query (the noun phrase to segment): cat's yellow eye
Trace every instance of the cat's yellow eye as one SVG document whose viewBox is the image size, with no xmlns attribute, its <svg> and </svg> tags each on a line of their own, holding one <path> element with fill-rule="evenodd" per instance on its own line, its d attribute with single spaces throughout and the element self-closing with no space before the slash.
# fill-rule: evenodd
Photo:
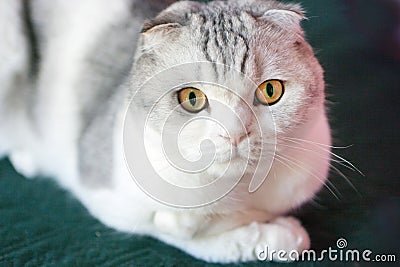
<svg viewBox="0 0 400 267">
<path fill-rule="evenodd" d="M 206 96 L 202 91 L 195 88 L 190 87 L 182 89 L 178 93 L 178 99 L 181 106 L 187 111 L 192 113 L 196 113 L 201 111 L 205 108 L 207 107 L 208 101 Z"/>
<path fill-rule="evenodd" d="M 264 105 L 272 105 L 276 103 L 280 100 L 283 95 L 284 91 L 284 87 L 282 81 L 278 80 L 268 80 L 263 83 L 258 87 L 256 91 L 255 96 L 259 103 L 263 104 Z"/>
</svg>

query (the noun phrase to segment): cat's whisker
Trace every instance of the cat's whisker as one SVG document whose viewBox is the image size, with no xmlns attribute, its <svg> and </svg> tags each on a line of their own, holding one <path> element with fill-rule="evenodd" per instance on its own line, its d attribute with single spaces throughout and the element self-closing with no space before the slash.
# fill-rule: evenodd
<svg viewBox="0 0 400 267">
<path fill-rule="evenodd" d="M 309 201 L 309 204 L 314 207 L 320 209 L 327 209 L 328 207 L 324 204 L 319 203 L 320 200 L 321 202 L 321 199 L 316 198 L 317 196 L 314 197 L 314 198 Z"/>
<path fill-rule="evenodd" d="M 324 186 L 333 194 L 336 199 L 340 200 L 340 197 L 342 197 L 342 195 L 340 192 L 333 183 L 329 180 L 323 181 L 319 176 L 308 169 L 307 169 L 302 166 L 302 162 L 299 160 L 294 159 L 293 157 L 289 157 L 288 155 L 285 155 L 287 161 L 291 163 L 297 167 L 305 171 L 318 180 L 324 183 Z M 278 156 L 283 157 L 282 155 L 278 155 Z"/>
<path fill-rule="evenodd" d="M 262 144 L 271 145 L 276 145 L 277 147 L 282 146 L 283 146 L 295 149 L 302 150 L 307 152 L 311 152 L 322 156 L 324 155 L 316 150 L 313 150 L 309 148 L 307 148 L 300 146 L 294 146 L 284 143 L 279 142 L 275 143 L 263 141 Z M 351 165 L 346 165 L 347 161 L 346 160 L 342 160 L 334 159 L 330 157 L 324 157 L 320 159 L 322 160 L 323 159 L 329 159 L 329 160 L 337 163 L 355 172 L 359 172 L 358 171 L 356 168 L 351 167 Z M 350 146 L 346 147 L 334 147 L 330 146 L 333 148 L 348 148 L 352 146 L 351 144 Z M 288 140 L 284 140 L 281 138 L 277 138 L 280 140 L 282 140 L 285 142 Z M 332 152 L 328 150 L 327 152 L 330 154 L 332 154 Z M 256 146 L 250 144 L 250 147 Z"/>
<path fill-rule="evenodd" d="M 294 140 L 286 139 L 286 140 L 299 145 L 302 145 L 299 141 L 310 144 L 315 145 L 313 146 L 317 147 L 323 151 L 330 153 L 332 156 L 336 158 L 341 160 L 346 163 L 350 166 L 355 169 L 355 171 L 365 177 L 364 173 L 363 173 L 355 166 L 350 162 L 344 158 L 329 150 L 323 147 L 319 146 L 319 144 L 318 143 L 314 144 L 310 141 L 301 139 Z M 291 139 L 293 139 L 292 137 Z"/>
<path fill-rule="evenodd" d="M 359 192 L 352 182 L 348 179 L 346 175 L 337 168 L 335 166 L 331 165 L 330 167 L 337 172 L 340 176 L 344 178 L 345 180 L 352 188 L 358 195 L 359 193 Z"/>
<path fill-rule="evenodd" d="M 293 146 L 286 144 L 282 144 L 282 143 L 278 145 L 280 146 L 284 146 L 290 148 L 313 153 L 321 156 L 320 160 L 329 160 L 338 164 L 352 171 L 357 172 L 357 170 L 349 165 L 348 165 L 346 161 L 334 159 L 335 158 L 330 158 L 326 157 L 318 151 L 307 148 L 297 146 Z M 331 152 L 328 153 L 331 154 Z"/>
<path fill-rule="evenodd" d="M 358 195 L 359 193 L 359 192 L 352 182 L 351 182 L 345 174 L 332 164 L 331 163 L 330 168 L 331 168 L 339 174 L 350 186 Z M 332 160 L 332 161 L 337 163 L 351 170 L 356 171 L 350 167 L 346 165 L 341 163 L 341 162 L 336 160 Z M 294 158 L 292 157 L 286 156 L 289 158 Z M 312 151 L 311 149 L 310 151 Z M 323 160 L 322 158 L 321 160 Z"/>
<path fill-rule="evenodd" d="M 350 186 L 354 188 L 357 193 L 357 189 L 354 186 L 342 172 L 335 167 L 331 165 L 330 167 L 332 167 L 337 170 L 343 175 L 345 179 L 350 185 Z M 301 165 L 303 163 L 299 160 L 294 158 L 294 157 L 287 155 L 284 156 L 291 160 L 295 162 L 296 162 Z M 327 184 L 328 182 L 335 190 L 336 191 L 340 194 L 339 190 L 338 190 L 330 180 L 327 180 Z"/>
<path fill-rule="evenodd" d="M 287 164 L 291 164 L 305 171 L 313 177 L 317 179 L 319 181 L 324 184 L 324 185 L 332 194 L 336 199 L 340 200 L 340 199 L 336 193 L 335 194 L 334 190 L 338 192 L 339 195 L 340 193 L 337 189 L 329 180 L 325 183 L 322 179 L 315 174 L 309 170 L 298 164 L 292 160 L 291 160 L 286 156 L 279 155 L 277 152 L 275 155 L 275 160 L 276 158 L 277 162 L 279 157 L 282 161 L 280 161 L 282 165 L 283 164 L 282 160 L 288 162 L 284 164 L 286 166 L 292 170 L 295 171 L 297 171 L 292 167 Z"/>
<path fill-rule="evenodd" d="M 287 155 L 286 153 L 285 155 L 277 154 L 281 157 L 284 157 L 298 164 L 297 166 L 301 167 L 303 168 L 301 169 L 306 170 L 304 167 L 302 167 L 302 164 L 305 163 L 300 160 L 295 158 L 295 157 Z M 329 180 L 326 182 L 333 186 L 336 190 L 337 191 L 338 191 L 330 181 Z"/>
<path fill-rule="evenodd" d="M 286 163 L 282 160 L 278 159 L 280 158 L 275 157 L 274 160 L 275 160 L 283 165 L 284 165 L 293 171 L 295 171 L 295 169 L 291 166 Z"/>
<path fill-rule="evenodd" d="M 325 147 L 336 149 L 347 149 L 353 146 L 353 144 L 346 146 L 334 146 L 326 144 L 316 142 L 304 139 L 289 137 L 279 137 L 278 139 L 290 141 L 300 141 L 302 142 L 311 144 L 320 146 Z"/>
</svg>

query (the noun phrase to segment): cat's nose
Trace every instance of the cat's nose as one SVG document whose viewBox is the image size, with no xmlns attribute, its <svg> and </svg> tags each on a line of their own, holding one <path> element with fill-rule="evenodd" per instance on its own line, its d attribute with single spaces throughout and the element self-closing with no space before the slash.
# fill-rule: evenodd
<svg viewBox="0 0 400 267">
<path fill-rule="evenodd" d="M 223 138 L 229 141 L 233 146 L 237 147 L 241 142 L 247 138 L 250 133 L 250 132 L 243 133 L 243 132 L 241 133 L 236 133 L 229 135 L 219 135 Z"/>
</svg>

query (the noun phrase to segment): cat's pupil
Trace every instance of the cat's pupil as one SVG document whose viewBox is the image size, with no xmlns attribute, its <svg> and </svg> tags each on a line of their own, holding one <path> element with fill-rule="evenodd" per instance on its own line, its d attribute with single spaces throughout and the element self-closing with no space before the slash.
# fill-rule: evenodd
<svg viewBox="0 0 400 267">
<path fill-rule="evenodd" d="M 189 95 L 189 100 L 191 105 L 194 106 L 195 106 L 196 102 L 197 102 L 197 98 L 195 93 L 194 92 L 190 92 Z"/>
<path fill-rule="evenodd" d="M 271 98 L 274 94 L 274 88 L 272 84 L 270 83 L 268 83 L 266 87 L 266 91 L 267 95 Z"/>
</svg>

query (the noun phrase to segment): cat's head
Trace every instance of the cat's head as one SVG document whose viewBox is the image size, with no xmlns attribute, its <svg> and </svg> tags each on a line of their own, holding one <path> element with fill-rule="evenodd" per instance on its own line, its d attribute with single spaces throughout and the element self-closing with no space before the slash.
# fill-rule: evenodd
<svg viewBox="0 0 400 267">
<path fill-rule="evenodd" d="M 301 7 L 295 4 L 284 4 L 273 1 L 248 0 L 246 1 L 218 1 L 207 3 L 184 1 L 178 2 L 172 5 L 153 19 L 144 24 L 138 46 L 133 69 L 131 87 L 136 109 L 145 109 L 149 116 L 147 127 L 152 131 L 145 137 L 158 138 L 169 132 L 173 133 L 163 144 L 176 142 L 180 153 L 190 161 L 197 161 L 207 149 L 212 150 L 214 164 L 206 171 L 217 174 L 225 170 L 225 164 L 247 164 L 260 156 L 260 147 L 264 144 L 275 144 L 279 136 L 294 135 L 307 130 L 305 125 L 312 120 L 316 113 L 324 112 L 324 90 L 323 71 L 315 57 L 312 49 L 305 39 L 300 23 L 304 16 Z M 201 151 L 201 143 L 205 140 L 212 140 L 214 145 L 205 145 Z M 148 146 L 160 146 L 159 142 L 149 140 Z M 171 139 L 174 134 L 180 135 L 175 139 Z M 272 145 L 267 148 L 272 150 L 276 147 Z"/>
</svg>

